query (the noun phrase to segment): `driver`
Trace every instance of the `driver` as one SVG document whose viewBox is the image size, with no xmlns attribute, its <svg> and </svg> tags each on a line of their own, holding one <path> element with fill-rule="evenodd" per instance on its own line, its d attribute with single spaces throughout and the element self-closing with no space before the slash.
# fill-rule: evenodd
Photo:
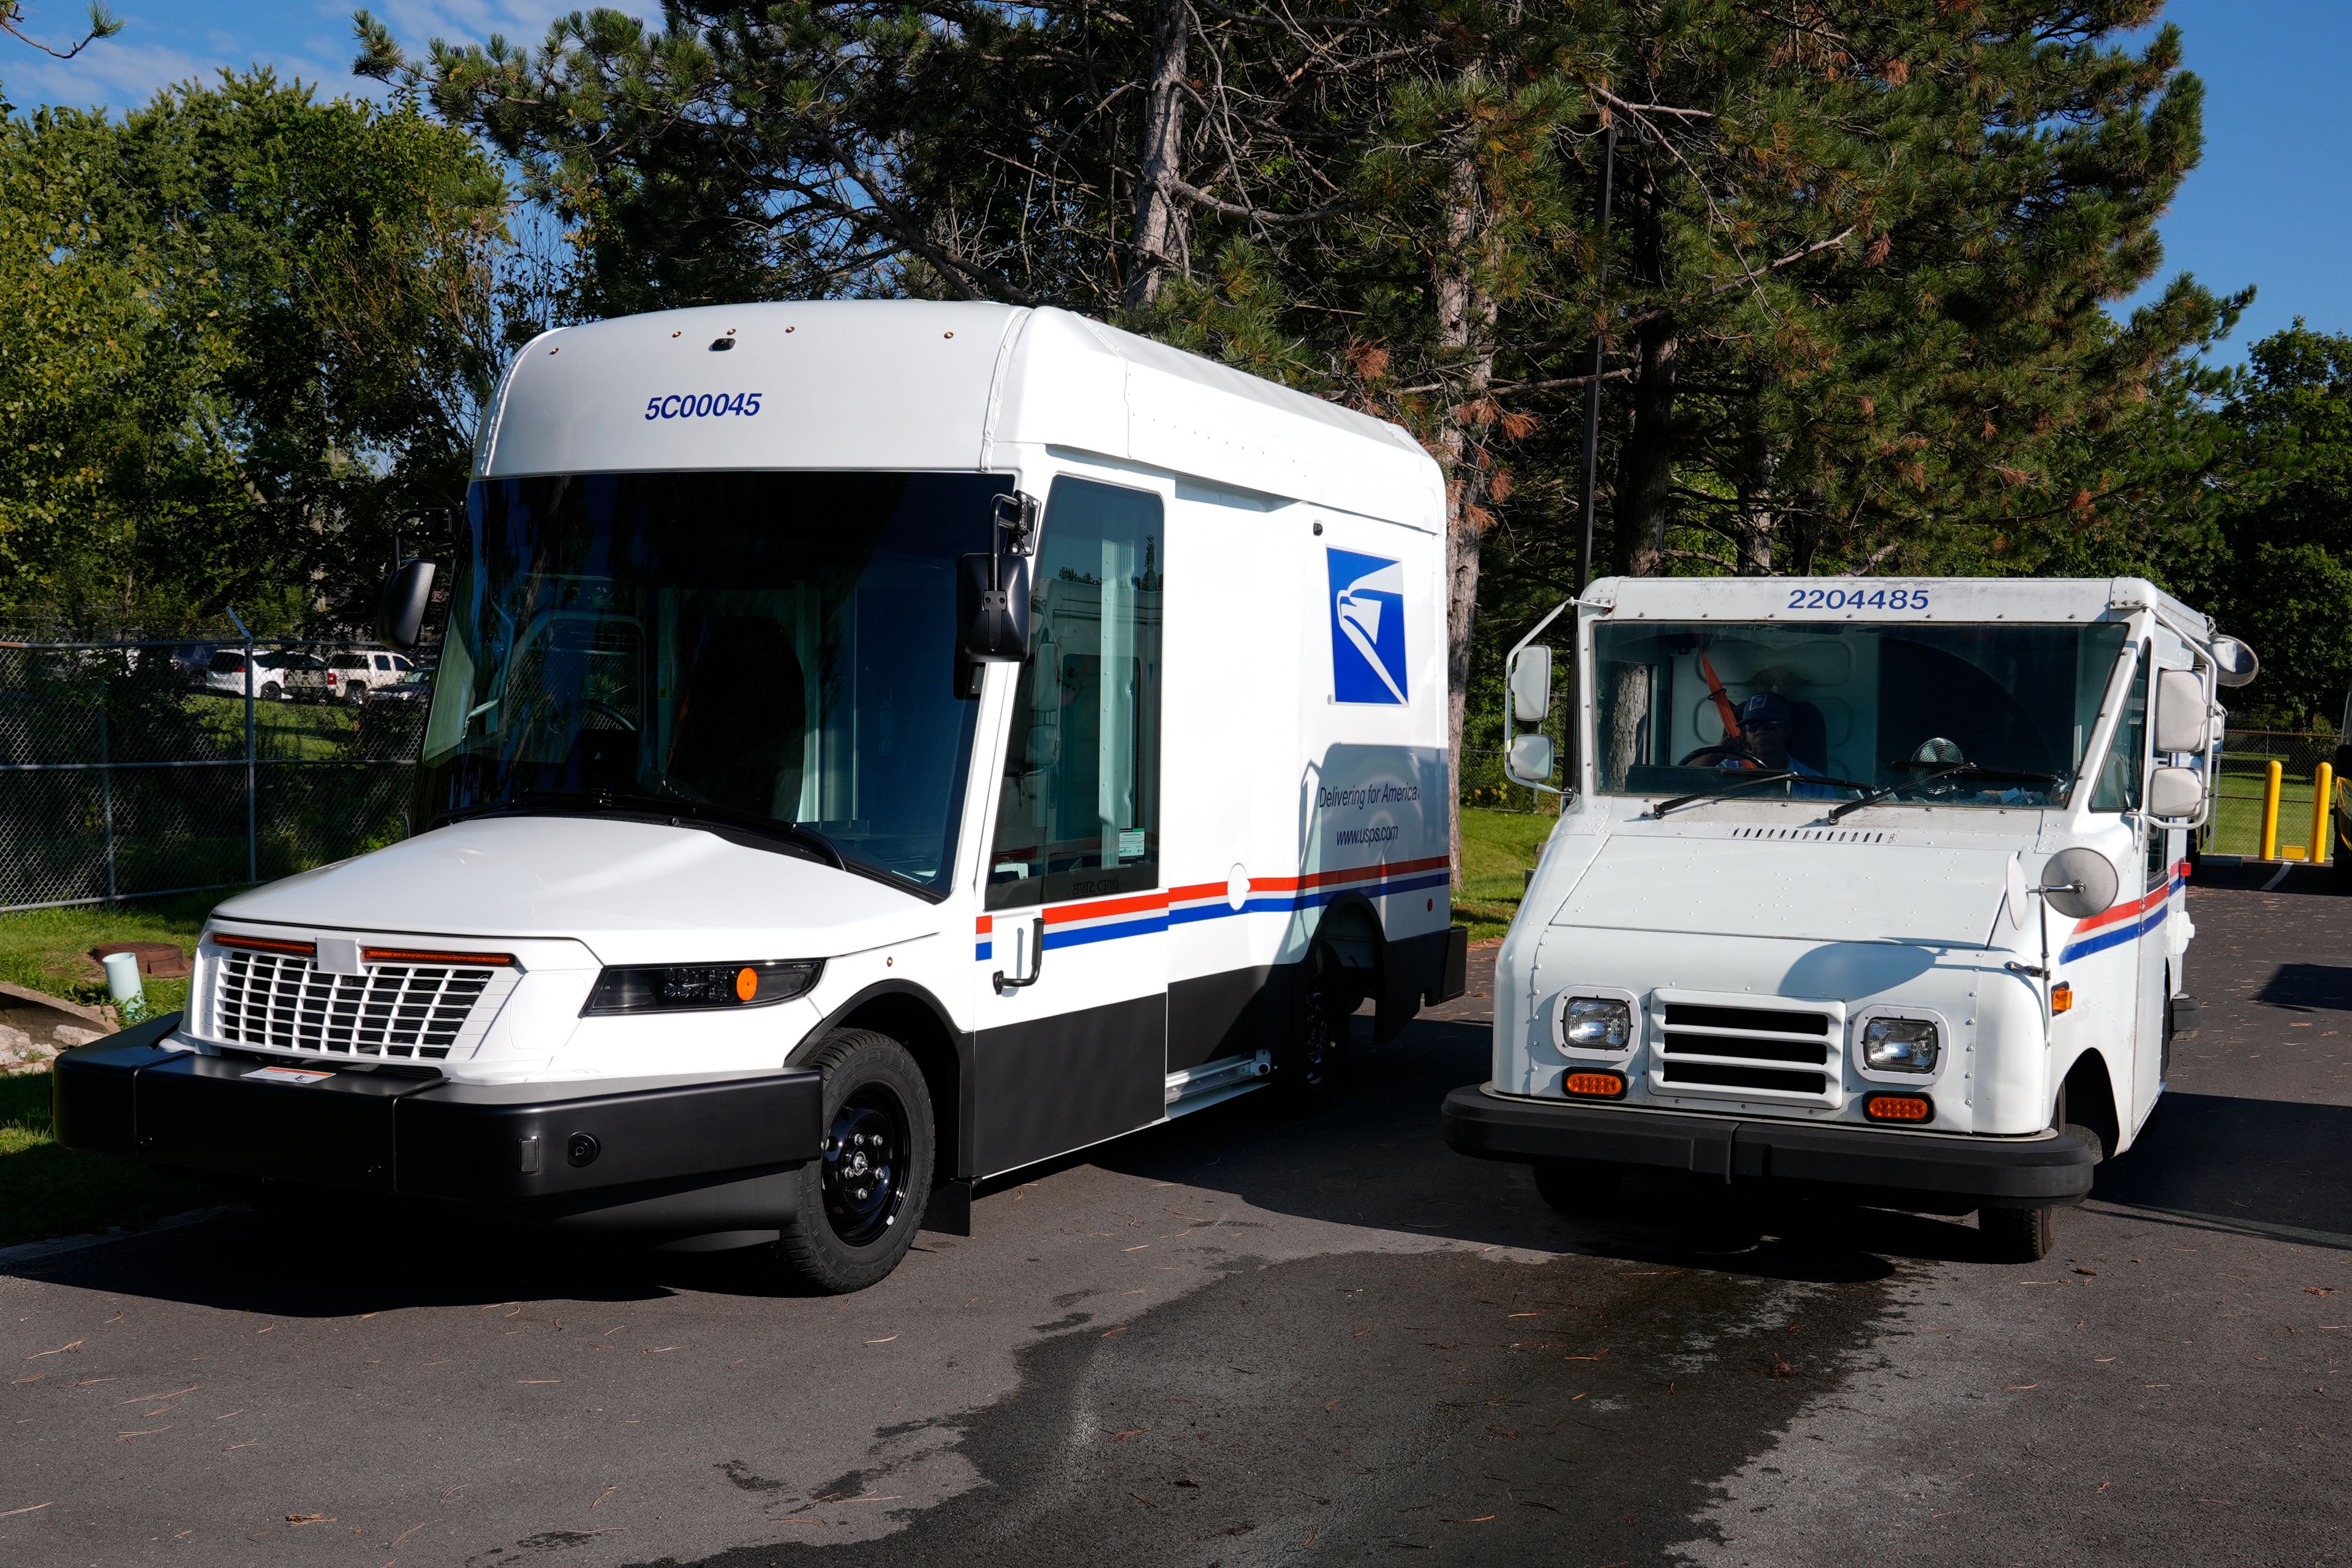
<svg viewBox="0 0 2352 1568">
<path fill-rule="evenodd" d="M 1795 711 L 1787 699 L 1777 692 L 1761 691 L 1752 694 L 1738 710 L 1739 745 L 1755 762 L 1727 755 L 1719 765 L 1727 770 L 1752 770 L 1756 763 L 1770 772 L 1787 771 L 1803 778 L 1822 779 L 1827 775 L 1790 753 L 1789 742 Z M 1792 784 L 1791 795 L 1805 798 L 1832 798 L 1835 793 L 1826 785 Z"/>
</svg>

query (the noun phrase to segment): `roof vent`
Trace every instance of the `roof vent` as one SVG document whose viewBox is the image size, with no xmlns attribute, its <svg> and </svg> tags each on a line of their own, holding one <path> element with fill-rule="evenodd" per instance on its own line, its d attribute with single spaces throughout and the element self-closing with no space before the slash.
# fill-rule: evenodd
<svg viewBox="0 0 2352 1568">
<path fill-rule="evenodd" d="M 709 345 L 709 352 L 730 352 L 735 345 L 735 340 L 730 337 L 722 337 L 713 341 Z"/>
</svg>

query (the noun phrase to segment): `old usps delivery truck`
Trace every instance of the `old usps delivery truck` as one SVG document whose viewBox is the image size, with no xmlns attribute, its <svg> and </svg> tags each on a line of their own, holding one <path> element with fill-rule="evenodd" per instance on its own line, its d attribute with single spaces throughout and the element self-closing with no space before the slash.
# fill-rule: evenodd
<svg viewBox="0 0 2352 1568">
<path fill-rule="evenodd" d="M 688 310 L 551 331 L 512 363 L 483 422 L 419 761 L 413 837 L 230 899 L 203 931 L 188 1013 L 65 1058 L 55 1082 L 64 1142 L 365 1207 L 373 1201 L 701 1247 L 775 1243 L 787 1267 L 819 1289 L 851 1290 L 889 1272 L 920 1225 L 963 1226 L 973 1183 L 1260 1089 L 1311 1110 L 1335 1090 L 1350 1014 L 1370 999 L 1381 1035 L 1462 986 L 1465 941 L 1449 910 L 1443 488 L 1433 461 L 1400 428 L 1065 312 L 950 302 L 827 302 Z M 386 586 L 387 635 L 413 639 L 433 569 L 413 562 Z"/>
<path fill-rule="evenodd" d="M 2222 719 L 2216 689 L 2252 679 L 2252 653 L 2145 581 L 1654 579 L 1598 581 L 1574 605 L 1573 755 L 1562 780 L 1540 731 L 1513 739 L 1513 776 L 1568 792 L 1562 815 L 1497 959 L 1492 1078 L 1444 1101 L 1444 1136 L 1460 1152 L 1533 1163 L 1538 1192 L 1562 1209 L 1606 1214 L 1627 1171 L 1643 1166 L 1934 1212 L 1977 1213 L 1990 1248 L 2029 1261 L 2050 1247 L 2053 1210 L 2086 1195 L 2095 1163 L 2130 1149 L 2158 1099 L 2172 1041 L 2197 1016 L 2187 984 L 2186 839 L 2205 820 Z M 1530 638 L 1507 670 L 1514 724 L 1539 724 L 1552 697 L 1551 651 Z"/>
</svg>

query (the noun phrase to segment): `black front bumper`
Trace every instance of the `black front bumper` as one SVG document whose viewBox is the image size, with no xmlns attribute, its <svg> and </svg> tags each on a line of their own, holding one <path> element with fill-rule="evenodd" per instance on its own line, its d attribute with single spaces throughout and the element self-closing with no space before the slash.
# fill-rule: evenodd
<svg viewBox="0 0 2352 1568">
<path fill-rule="evenodd" d="M 2043 1207 L 2078 1203 L 2091 1192 L 2095 1152 L 2083 1140 L 2063 1132 L 2032 1139 L 1992 1139 L 1856 1127 L 1665 1113 L 1575 1103 L 1534 1101 L 1494 1095 L 1475 1085 L 1455 1089 L 1445 1100 L 1440 1123 L 1448 1146 L 1475 1157 L 1523 1162 L 1562 1157 L 1682 1171 L 1730 1183 L 1766 1181 L 1875 1194 L 1923 1194 L 2000 1206 Z"/>
<path fill-rule="evenodd" d="M 635 1233 L 684 1235 L 777 1225 L 791 1171 L 822 1152 L 822 1077 L 804 1071 L 499 1085 L 462 1084 L 378 1066 L 213 1057 L 162 1047 L 177 1016 L 156 1020 L 61 1055 L 52 1068 L 56 1136 L 66 1146 L 224 1178 L 284 1184 L 469 1209 L 487 1217 Z M 253 1075 L 272 1066 L 335 1070 L 317 1082 L 289 1082 Z"/>
</svg>

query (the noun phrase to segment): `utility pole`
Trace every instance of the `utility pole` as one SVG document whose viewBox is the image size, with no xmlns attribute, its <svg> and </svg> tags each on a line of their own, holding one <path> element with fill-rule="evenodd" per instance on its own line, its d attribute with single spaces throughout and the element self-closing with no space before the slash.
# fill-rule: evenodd
<svg viewBox="0 0 2352 1568">
<path fill-rule="evenodd" d="M 1592 581 L 1599 426 L 1605 333 L 1596 320 L 1590 357 L 1582 455 L 1582 529 L 1577 576 L 1578 593 Z M 1600 192 L 1596 281 L 1598 292 L 1605 297 L 1607 248 L 1613 182 L 1613 156 L 1618 130 L 1604 111 L 1602 167 Z"/>
</svg>

